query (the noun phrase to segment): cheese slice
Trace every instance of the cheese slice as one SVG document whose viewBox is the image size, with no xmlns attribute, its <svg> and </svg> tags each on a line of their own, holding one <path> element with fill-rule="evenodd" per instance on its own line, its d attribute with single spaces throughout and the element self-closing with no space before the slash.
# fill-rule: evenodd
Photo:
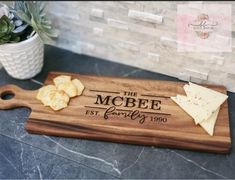
<svg viewBox="0 0 235 180">
<path fill-rule="evenodd" d="M 228 96 L 222 93 L 215 91 L 211 89 L 206 88 L 202 86 L 200 86 L 196 84 L 189 82 L 189 87 L 190 85 L 189 91 L 193 92 L 192 95 L 189 95 L 192 101 L 196 102 L 197 103 L 208 112 L 212 112 L 212 113 L 216 111 L 225 101 L 228 97 Z M 186 88 L 187 90 L 187 87 Z"/>
<path fill-rule="evenodd" d="M 176 103 L 188 114 L 193 118 L 196 124 L 198 124 L 198 123 L 203 121 L 204 120 L 206 119 L 204 118 L 208 116 L 206 111 L 199 106 L 195 104 L 186 96 L 180 95 L 175 96 L 177 97 L 171 97 L 172 100 Z"/>
<path fill-rule="evenodd" d="M 183 86 L 185 87 L 183 87 L 187 96 L 187 97 L 192 98 L 193 98 L 194 94 L 191 89 L 189 85 L 187 84 L 185 85 Z"/>
<path fill-rule="evenodd" d="M 201 127 L 210 135 L 213 136 L 214 132 L 214 128 L 218 115 L 220 108 L 220 107 L 213 113 L 211 115 L 208 119 L 200 121 L 200 122 L 197 120 L 200 118 L 202 118 L 200 113 L 203 113 L 201 109 L 196 106 L 192 103 L 191 102 L 188 97 L 180 95 L 175 96 L 177 97 L 171 97 L 171 99 L 175 102 L 188 114 L 193 118 L 196 124 L 198 124 L 199 123 Z"/>
<path fill-rule="evenodd" d="M 208 119 L 221 105 L 226 100 L 228 96 L 218 92 L 201 86 L 191 83 L 189 84 L 191 85 L 185 85 L 184 87 L 185 93 L 186 91 L 187 96 L 190 100 L 192 102 L 196 105 L 200 107 L 205 110 L 206 114 L 205 115 L 204 120 Z"/>
<path fill-rule="evenodd" d="M 203 119 L 195 119 L 195 123 L 197 124 L 203 121 L 208 119 L 213 113 L 213 111 L 208 110 L 208 104 L 201 98 L 196 99 L 197 95 L 187 83 L 184 87 L 185 92 L 190 101 L 196 106 L 197 106 L 204 110 L 204 117 L 201 118 Z"/>
<path fill-rule="evenodd" d="M 213 136 L 214 132 L 214 129 L 218 115 L 220 108 L 221 105 L 225 102 L 228 97 L 228 96 L 222 93 L 198 85 L 190 82 L 189 81 L 189 85 L 187 84 L 183 87 L 187 96 L 179 95 L 175 97 L 171 97 L 171 99 L 175 102 L 188 114 L 193 118 L 196 124 L 200 124 L 200 125 L 209 135 Z"/>
<path fill-rule="evenodd" d="M 220 107 L 213 113 L 212 114 L 208 119 L 203 121 L 199 123 L 202 128 L 210 135 L 213 136 L 214 132 L 214 129 L 217 118 L 219 113 Z"/>
</svg>

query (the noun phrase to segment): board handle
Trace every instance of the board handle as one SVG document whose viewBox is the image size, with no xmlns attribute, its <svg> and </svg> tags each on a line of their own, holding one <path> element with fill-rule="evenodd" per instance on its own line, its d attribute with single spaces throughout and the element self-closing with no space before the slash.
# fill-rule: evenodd
<svg viewBox="0 0 235 180">
<path fill-rule="evenodd" d="M 10 85 L 7 85 L 0 87 L 0 109 L 10 109 L 20 107 L 30 107 L 30 99 L 31 99 L 37 96 L 34 95 L 36 93 L 35 91 L 25 90 L 20 88 L 20 87 L 14 85 L 8 84 Z"/>
</svg>

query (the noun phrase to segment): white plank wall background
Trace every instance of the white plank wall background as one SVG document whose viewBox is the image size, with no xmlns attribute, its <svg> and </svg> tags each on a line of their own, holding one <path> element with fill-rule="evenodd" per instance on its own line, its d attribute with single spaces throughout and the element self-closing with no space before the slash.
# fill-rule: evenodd
<svg viewBox="0 0 235 180">
<path fill-rule="evenodd" d="M 62 2 L 50 1 L 47 7 L 48 12 L 53 21 L 53 23 L 60 31 L 60 35 L 56 42 L 55 46 L 79 53 L 102 58 L 115 62 L 121 63 L 164 74 L 176 77 L 183 80 L 189 80 L 199 83 L 209 83 L 225 85 L 229 91 L 235 92 L 235 2 L 196 2 L 199 3 L 227 3 L 232 4 L 232 38 L 233 36 L 232 52 L 225 52 L 211 53 L 203 52 L 181 53 L 177 52 L 176 21 L 177 3 L 187 3 L 189 2 L 151 1 L 73 1 L 69 2 L 61 1 Z M 191 8 L 189 3 L 188 7 Z"/>
</svg>

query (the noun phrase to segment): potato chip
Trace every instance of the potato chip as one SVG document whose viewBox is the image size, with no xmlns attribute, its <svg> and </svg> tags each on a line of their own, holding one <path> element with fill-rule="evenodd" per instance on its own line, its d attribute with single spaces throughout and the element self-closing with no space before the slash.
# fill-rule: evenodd
<svg viewBox="0 0 235 180">
<path fill-rule="evenodd" d="M 71 97 L 75 97 L 77 94 L 77 89 L 75 85 L 70 81 L 62 83 L 57 87 L 59 89 L 57 90 L 62 90 L 67 93 L 68 96 Z"/>
<path fill-rule="evenodd" d="M 43 98 L 46 94 L 52 90 L 56 90 L 56 86 L 52 85 L 48 85 L 43 87 L 42 87 L 38 90 L 37 97 L 38 100 L 42 100 L 40 99 Z"/>
<path fill-rule="evenodd" d="M 66 82 L 71 82 L 71 76 L 61 75 L 59 76 L 57 76 L 57 77 L 53 79 L 53 81 L 57 88 L 60 84 L 62 84 Z"/>
<path fill-rule="evenodd" d="M 72 82 L 76 87 L 77 89 L 77 94 L 78 96 L 81 95 L 84 89 L 84 86 L 81 82 L 81 81 L 77 79 L 73 79 Z"/>
<path fill-rule="evenodd" d="M 57 90 L 59 91 L 55 91 L 57 92 L 52 96 L 50 106 L 53 110 L 57 111 L 67 107 L 68 105 L 68 103 L 70 99 L 68 95 L 63 91 Z"/>
<path fill-rule="evenodd" d="M 51 98 L 56 91 L 56 87 L 53 85 L 49 85 L 45 86 L 39 89 L 37 96 L 37 99 L 40 100 L 41 100 L 41 101 L 44 105 L 45 106 L 49 106 L 50 104 Z"/>
<path fill-rule="evenodd" d="M 74 97 L 78 95 L 81 95 L 84 89 L 84 87 L 80 80 L 76 79 L 75 79 L 71 81 L 71 76 L 61 75 L 53 79 L 53 81 L 55 85 L 48 85 L 39 89 L 37 96 L 37 100 L 38 99 L 46 106 L 50 106 L 53 110 L 57 111 L 67 107 L 70 99 L 72 97 Z"/>
</svg>

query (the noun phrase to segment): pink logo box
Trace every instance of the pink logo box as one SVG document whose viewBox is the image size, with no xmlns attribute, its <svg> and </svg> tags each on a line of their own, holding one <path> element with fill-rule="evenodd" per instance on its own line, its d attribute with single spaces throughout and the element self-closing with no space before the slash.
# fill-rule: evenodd
<svg viewBox="0 0 235 180">
<path fill-rule="evenodd" d="M 195 2 L 184 4 L 177 4 L 177 20 L 176 18 L 177 25 L 177 51 L 180 52 L 232 52 L 232 4 L 207 4 Z"/>
</svg>

